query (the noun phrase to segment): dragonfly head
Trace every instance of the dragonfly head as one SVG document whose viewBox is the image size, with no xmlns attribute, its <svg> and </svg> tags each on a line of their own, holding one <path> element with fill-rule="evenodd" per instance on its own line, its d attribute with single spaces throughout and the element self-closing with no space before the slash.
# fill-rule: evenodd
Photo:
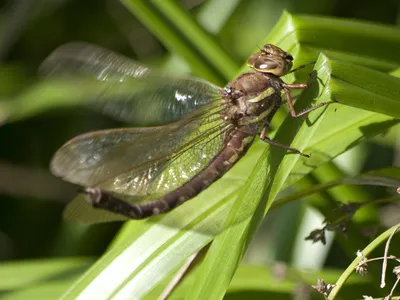
<svg viewBox="0 0 400 300">
<path fill-rule="evenodd" d="M 286 74 L 291 70 L 293 63 L 293 58 L 291 54 L 286 52 L 280 48 L 274 45 L 270 44 L 266 44 L 263 49 L 251 56 L 248 62 L 248 66 L 259 72 L 273 74 L 277 76 L 282 76 Z"/>
</svg>

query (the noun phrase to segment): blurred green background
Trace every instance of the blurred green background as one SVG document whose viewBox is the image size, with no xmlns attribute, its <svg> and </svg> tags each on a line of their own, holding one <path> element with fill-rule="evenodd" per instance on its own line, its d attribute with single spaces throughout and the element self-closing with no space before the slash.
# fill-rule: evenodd
<svg viewBox="0 0 400 300">
<path fill-rule="evenodd" d="M 107 247 L 121 224 L 105 224 L 93 226 L 65 223 L 62 219 L 62 212 L 66 203 L 73 198 L 76 192 L 75 188 L 53 177 L 47 169 L 52 155 L 64 142 L 78 134 L 97 129 L 115 127 L 120 124 L 92 111 L 81 108 L 59 109 L 55 108 L 25 119 L 0 126 L 0 261 L 73 256 L 100 256 Z M 3 102 L 12 103 L 12 98 L 35 84 L 39 65 L 51 51 L 61 44 L 71 41 L 85 41 L 108 48 L 151 66 L 201 76 L 203 71 L 188 67 L 183 58 L 168 51 L 165 45 L 119 1 L 87 0 L 37 0 L 1 1 L 0 22 L 0 96 Z M 358 0 L 354 1 L 332 0 L 273 1 L 269 0 L 183 0 L 178 2 L 215 40 L 240 67 L 257 46 L 260 46 L 285 9 L 293 13 L 330 16 L 371 21 L 400 27 L 400 2 L 395 0 Z M 272 213 L 245 256 L 245 262 L 266 264 L 274 260 L 290 261 L 288 254 L 275 245 L 286 242 L 281 237 L 290 223 L 296 227 L 295 215 L 299 208 L 295 203 Z M 337 161 L 344 171 L 351 175 L 364 171 L 399 164 L 398 126 L 387 134 L 356 148 Z M 340 248 L 333 244 L 332 249 L 321 258 L 321 264 L 333 267 L 344 267 L 351 261 L 343 256 Z M 386 188 L 365 188 L 364 192 L 378 198 L 388 194 Z M 220 84 L 227 81 L 219 74 L 207 80 Z M 294 239 L 294 233 L 289 233 L 285 238 Z M 272 241 L 276 247 L 271 248 Z"/>
</svg>

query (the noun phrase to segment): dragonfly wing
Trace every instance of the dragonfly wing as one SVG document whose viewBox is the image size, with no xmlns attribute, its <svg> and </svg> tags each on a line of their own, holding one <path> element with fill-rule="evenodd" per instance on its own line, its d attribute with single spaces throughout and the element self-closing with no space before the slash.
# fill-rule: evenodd
<svg viewBox="0 0 400 300">
<path fill-rule="evenodd" d="M 224 146 L 224 142 L 227 135 L 233 129 L 233 125 L 224 122 L 220 116 L 221 106 L 212 106 L 199 115 L 201 111 L 196 111 L 194 115 L 169 125 L 149 128 L 126 128 L 101 131 L 85 134 L 74 138 L 57 151 L 51 163 L 52 172 L 67 181 L 87 187 L 99 187 L 110 192 L 117 193 L 123 200 L 134 203 L 155 199 L 179 187 L 205 168 Z"/>
<path fill-rule="evenodd" d="M 85 200 L 85 196 L 82 194 L 80 194 L 70 202 L 65 209 L 63 213 L 64 220 L 80 223 L 88 224 L 128 220 L 128 218 L 120 214 L 116 214 L 106 210 L 100 209 L 95 209 Z"/>
<path fill-rule="evenodd" d="M 178 77 L 152 70 L 130 59 L 99 47 L 84 43 L 69 43 L 58 48 L 43 62 L 40 69 L 41 73 L 54 80 L 60 80 L 65 84 L 66 88 L 79 89 L 79 93 L 74 93 L 74 97 L 80 98 L 82 102 L 116 119 L 131 123 L 146 125 L 155 125 L 166 124 L 177 120 L 203 105 L 220 100 L 221 90 L 220 88 L 202 79 L 191 77 Z"/>
</svg>

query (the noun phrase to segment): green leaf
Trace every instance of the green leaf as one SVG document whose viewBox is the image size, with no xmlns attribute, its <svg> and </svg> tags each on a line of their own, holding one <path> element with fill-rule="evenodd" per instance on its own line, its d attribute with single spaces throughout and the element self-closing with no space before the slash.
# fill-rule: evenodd
<svg viewBox="0 0 400 300">
<path fill-rule="evenodd" d="M 324 117 L 324 122 L 309 142 L 304 151 L 311 154 L 311 158 L 307 162 L 301 161 L 297 162 L 288 181 L 286 181 L 285 187 L 297 181 L 321 164 L 331 161 L 338 153 L 342 153 L 348 150 L 350 145 L 355 142 L 359 143 L 378 134 L 399 123 L 399 119 L 395 119 L 389 116 L 398 116 L 400 105 L 394 104 L 397 102 L 396 87 L 392 93 L 392 87 L 394 80 L 400 83 L 399 79 L 388 75 L 368 70 L 360 70 L 360 67 L 354 66 L 347 68 L 350 66 L 334 60 L 328 59 L 322 65 L 318 72 L 318 77 L 322 76 L 327 73 L 335 72 L 335 77 L 330 79 L 327 85 L 321 93 L 326 93 L 325 97 L 328 99 L 339 99 L 340 104 L 346 104 L 367 109 L 370 111 L 357 109 L 349 106 L 339 105 L 335 105 L 335 110 L 328 110 Z M 371 75 L 379 78 L 374 84 L 374 89 L 370 89 L 369 79 L 366 78 Z M 373 103 L 376 99 L 380 99 L 379 105 L 368 105 L 368 103 Z M 365 87 L 359 83 L 363 80 L 359 78 L 364 78 L 366 83 Z M 353 71 L 359 76 L 348 76 Z M 388 114 L 378 114 L 374 112 L 383 113 Z M 336 139 L 340 135 L 342 139 Z M 353 130 L 349 129 L 353 126 Z"/>
<path fill-rule="evenodd" d="M 0 293 L 1 299 L 12 300 L 38 299 L 47 300 L 60 299 L 63 294 L 69 287 L 75 278 L 71 279 L 73 280 L 53 281 L 45 282 L 38 285 L 33 285 L 19 290 Z"/>
<path fill-rule="evenodd" d="M 304 271 L 298 270 L 282 263 L 278 263 L 270 267 L 254 265 L 240 265 L 232 280 L 231 284 L 224 299 L 242 299 L 246 296 L 252 299 L 274 299 L 280 296 L 281 297 L 289 298 L 293 295 L 293 291 L 301 285 L 314 285 L 319 277 L 328 282 L 334 282 L 341 274 L 341 270 L 327 269 L 319 271 L 308 270 Z M 366 291 L 366 285 L 370 285 L 373 281 L 373 276 L 357 276 L 350 278 L 347 284 L 344 288 L 345 295 L 356 297 Z M 183 299 L 190 293 L 191 287 L 196 279 L 197 269 L 184 280 L 171 297 L 171 299 Z M 158 296 L 154 293 L 153 299 Z M 371 288 L 367 290 L 371 293 Z"/>
<path fill-rule="evenodd" d="M 232 76 L 236 69 L 234 61 L 212 40 L 198 24 L 193 21 L 189 15 L 171 1 L 164 1 L 122 0 L 121 2 L 142 22 L 151 30 L 166 47 L 183 57 L 193 70 L 200 76 L 207 78 L 215 83 L 221 84 L 225 82 L 224 76 Z"/>
<path fill-rule="evenodd" d="M 65 258 L 61 259 L 49 259 L 25 261 L 11 262 L 2 263 L 0 266 L 0 276 L 2 279 L 0 283 L 0 291 L 8 291 L 24 289 L 33 286 L 42 284 L 47 281 L 51 280 L 55 282 L 59 280 L 68 280 L 68 286 L 74 280 L 93 263 L 93 259 L 83 258 Z"/>
<path fill-rule="evenodd" d="M 192 290 L 194 296 L 198 298 L 208 298 L 210 291 L 219 291 L 214 297 L 222 297 L 239 262 L 248 241 L 254 233 L 264 214 L 282 187 L 291 169 L 297 164 L 304 175 L 325 161 L 301 158 L 297 155 L 287 154 L 277 147 L 271 148 L 258 140 L 253 145 L 246 156 L 235 165 L 232 170 L 193 200 L 164 216 L 157 217 L 144 222 L 134 222 L 133 229 L 126 229 L 124 237 L 104 256 L 94 266 L 64 297 L 73 299 L 79 295 L 87 297 L 119 298 L 134 294 L 139 298 L 147 294 L 182 264 L 185 259 L 208 243 L 216 236 L 221 234 L 213 243 L 209 253 L 205 260 L 196 285 Z M 356 109 L 337 104 L 333 104 L 329 108 L 312 112 L 303 123 L 294 139 L 293 146 L 301 150 L 306 149 L 325 122 L 332 121 L 328 116 L 337 116 L 335 110 L 343 112 Z M 316 91 L 321 90 L 316 102 L 328 100 L 329 94 L 325 90 L 329 81 L 329 74 L 324 72 L 323 66 L 328 65 L 331 61 L 322 55 L 316 66 L 319 79 L 296 103 L 296 109 L 300 111 L 308 106 Z M 284 123 L 278 130 L 275 138 L 281 142 L 289 144 L 302 120 L 287 118 Z M 341 129 L 331 137 L 331 142 L 336 144 L 347 136 L 361 135 L 358 126 L 360 119 L 353 118 L 346 129 Z M 330 144 L 325 144 L 319 150 L 321 154 L 331 151 L 331 159 L 355 144 L 353 139 L 332 150 Z M 377 118 L 369 118 L 368 122 L 362 118 L 363 125 L 374 124 Z M 381 128 L 387 128 L 394 124 L 388 123 Z M 380 116 L 381 119 L 390 120 L 388 116 Z M 219 257 L 220 253 L 225 253 L 224 260 Z M 258 205 L 256 217 L 252 216 Z M 312 169 L 307 163 L 312 160 Z M 106 282 L 109 289 L 104 289 Z M 260 202 L 263 198 L 267 200 Z"/>
<path fill-rule="evenodd" d="M 400 30 L 394 27 L 359 21 L 335 18 L 300 15 L 292 15 L 286 12 L 281 17 L 279 21 L 271 32 L 267 40 L 269 43 L 278 44 L 288 51 L 292 51 L 292 55 L 296 58 L 296 62 L 300 61 L 309 62 L 313 60 L 307 60 L 310 55 L 318 55 L 321 51 L 330 57 L 340 60 L 382 71 L 391 71 L 398 68 L 400 64 L 400 58 L 396 50 L 400 48 Z"/>
<path fill-rule="evenodd" d="M 308 160 L 295 155 L 285 155 L 281 149 L 270 148 L 257 140 L 247 154 L 230 172 L 193 200 L 165 216 L 155 218 L 143 223 L 135 223 L 134 230 L 126 229 L 123 239 L 112 248 L 65 296 L 70 299 L 77 296 L 121 298 L 128 295 L 135 295 L 139 298 L 148 293 L 175 270 L 193 253 L 199 250 L 216 236 L 221 233 L 214 241 L 198 275 L 195 286 L 191 290 L 193 298 L 209 299 L 212 290 L 215 300 L 223 296 L 238 265 L 248 241 L 254 233 L 273 200 L 284 184 L 292 168 L 303 176 L 315 168 L 355 145 L 355 141 L 361 142 L 365 134 L 372 136 L 395 124 L 390 117 L 336 104 L 326 109 L 311 113 L 301 127 L 291 145 L 301 150 L 310 149 L 313 156 Z M 330 96 L 336 92 L 336 87 L 330 84 L 329 66 L 341 64 L 322 56 L 316 66 L 318 73 L 318 81 L 297 100 L 296 108 L 298 112 L 307 107 L 312 99 L 316 98 L 317 102 L 329 100 Z M 274 137 L 282 143 L 289 144 L 302 120 L 287 118 Z M 337 118 L 347 114 L 360 117 L 346 119 L 345 126 L 341 127 L 344 120 Z M 372 93 L 367 92 L 365 96 L 367 100 L 377 96 Z M 365 132 L 359 130 L 360 125 L 372 127 Z M 259 204 L 256 217 L 252 217 L 255 209 Z M 351 78 L 347 79 L 352 84 L 358 83 Z M 330 128 L 329 134 L 320 128 Z M 103 290 L 106 282 L 110 288 Z M 385 77 L 380 83 L 386 84 Z M 320 154 L 315 158 L 314 152 Z M 332 146 L 340 143 L 340 147 Z M 223 252 L 224 260 L 220 259 Z M 325 143 L 320 142 L 323 137 Z M 124 266 L 122 273 L 120 266 Z"/>
<path fill-rule="evenodd" d="M 336 99 L 341 103 L 354 107 L 395 117 L 400 117 L 400 79 L 377 71 L 371 70 L 367 68 L 339 62 L 335 61 L 330 64 L 331 79 L 330 86 L 334 91 L 332 98 Z M 370 94 L 374 97 L 367 97 L 366 94 Z"/>
<path fill-rule="evenodd" d="M 213 66 L 223 74 L 224 78 L 228 79 L 234 76 L 239 66 L 230 56 L 228 52 L 224 51 L 222 47 L 188 14 L 179 6 L 177 2 L 160 0 L 151 0 L 154 6 L 158 7 L 159 11 L 164 12 L 169 21 L 174 24 L 175 28 L 195 47 L 204 57 L 208 59 Z M 165 39 L 159 39 L 163 41 Z"/>
<path fill-rule="evenodd" d="M 290 15 L 286 13 L 267 40 L 289 51 L 296 57 L 296 64 L 314 61 L 321 51 L 330 56 L 321 55 L 315 67 L 319 79 L 296 102 L 296 108 L 298 112 L 312 105 L 338 96 L 339 103 L 313 112 L 304 119 L 286 118 L 276 131 L 275 139 L 312 155 L 309 160 L 269 146 L 257 139 L 248 152 L 226 175 L 197 197 L 168 214 L 142 222 L 128 222 L 121 238 L 63 296 L 67 299 L 74 299 L 78 297 L 102 299 L 111 298 L 141 298 L 148 294 L 173 273 L 190 255 L 203 247 L 216 237 L 201 268 L 191 292 L 194 297 L 210 299 L 211 291 L 215 291 L 215 299 L 223 297 L 250 239 L 279 192 L 323 164 L 352 147 L 398 123 L 392 116 L 398 116 L 398 109 L 395 105 L 398 93 L 398 86 L 392 90 L 394 80 L 389 76 L 355 66 L 354 63 L 387 71 L 399 64 L 399 56 L 392 54 L 399 48 L 400 36 L 397 30 L 388 27 L 338 20 Z M 68 102 L 64 95 L 71 96 L 70 85 L 42 87 L 46 92 L 28 93 L 0 107 L 0 115 L 12 116 L 16 119 L 28 118 L 51 108 L 67 105 L 79 105 L 72 99 Z M 157 36 L 165 35 L 165 43 L 178 44 L 183 50 L 184 56 L 202 70 L 202 74 L 216 80 L 220 78 L 212 73 L 211 58 L 199 61 L 195 47 L 186 47 L 183 36 L 171 31 L 171 26 L 144 1 L 130 1 L 130 5 L 142 6 L 143 22 L 155 31 L 161 29 Z M 361 70 L 371 75 L 377 81 L 372 81 L 357 72 Z M 213 55 L 205 51 L 202 56 Z M 378 114 L 374 112 L 387 113 L 391 115 Z"/>
<path fill-rule="evenodd" d="M 384 186 L 389 187 L 396 188 L 400 187 L 400 168 L 395 167 L 383 168 L 385 169 L 371 171 L 366 173 L 355 176 L 346 177 L 338 179 L 325 183 L 317 185 L 314 185 L 310 188 L 297 192 L 291 194 L 287 196 L 284 196 L 278 199 L 273 203 L 273 207 L 276 208 L 295 200 L 311 195 L 315 193 L 322 192 L 326 190 L 342 184 L 365 185 L 371 185 Z"/>
</svg>

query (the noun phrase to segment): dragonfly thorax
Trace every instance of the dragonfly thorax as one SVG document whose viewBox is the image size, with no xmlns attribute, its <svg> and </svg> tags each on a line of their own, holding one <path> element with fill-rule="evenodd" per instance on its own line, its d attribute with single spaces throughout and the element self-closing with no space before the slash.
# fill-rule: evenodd
<svg viewBox="0 0 400 300">
<path fill-rule="evenodd" d="M 230 82 L 224 90 L 224 101 L 228 103 L 229 107 L 224 113 L 224 119 L 229 119 L 241 125 L 262 121 L 272 110 L 276 106 L 280 105 L 281 101 L 281 84 L 282 82 L 279 77 L 271 74 L 266 74 L 259 72 L 249 72 L 241 75 Z"/>
<path fill-rule="evenodd" d="M 223 89 L 202 79 L 191 77 L 176 77 L 144 67 L 136 62 L 101 48 L 83 43 L 70 43 L 55 50 L 40 67 L 42 72 L 55 78 L 57 82 L 62 79 L 72 84 L 73 96 L 81 95 L 83 102 L 90 98 L 90 104 L 120 121 L 137 124 L 144 121 L 148 125 L 153 122 L 163 126 L 128 128 L 115 128 L 87 133 L 74 138 L 59 149 L 52 159 L 51 170 L 53 174 L 81 187 L 81 194 L 66 208 L 65 217 L 70 220 L 89 223 L 130 219 L 141 219 L 167 212 L 196 196 L 225 174 L 249 149 L 255 137 L 260 133 L 260 139 L 271 145 L 305 156 L 298 150 L 271 140 L 266 135 L 269 123 L 282 103 L 283 91 L 292 117 L 299 117 L 331 102 L 321 103 L 317 106 L 297 114 L 294 109 L 289 89 L 306 89 L 308 84 L 286 84 L 279 78 L 291 71 L 293 57 L 279 47 L 268 44 L 249 58 L 248 64 L 253 70 L 234 79 Z M 83 86 L 94 87 L 84 92 L 80 90 Z"/>
</svg>

